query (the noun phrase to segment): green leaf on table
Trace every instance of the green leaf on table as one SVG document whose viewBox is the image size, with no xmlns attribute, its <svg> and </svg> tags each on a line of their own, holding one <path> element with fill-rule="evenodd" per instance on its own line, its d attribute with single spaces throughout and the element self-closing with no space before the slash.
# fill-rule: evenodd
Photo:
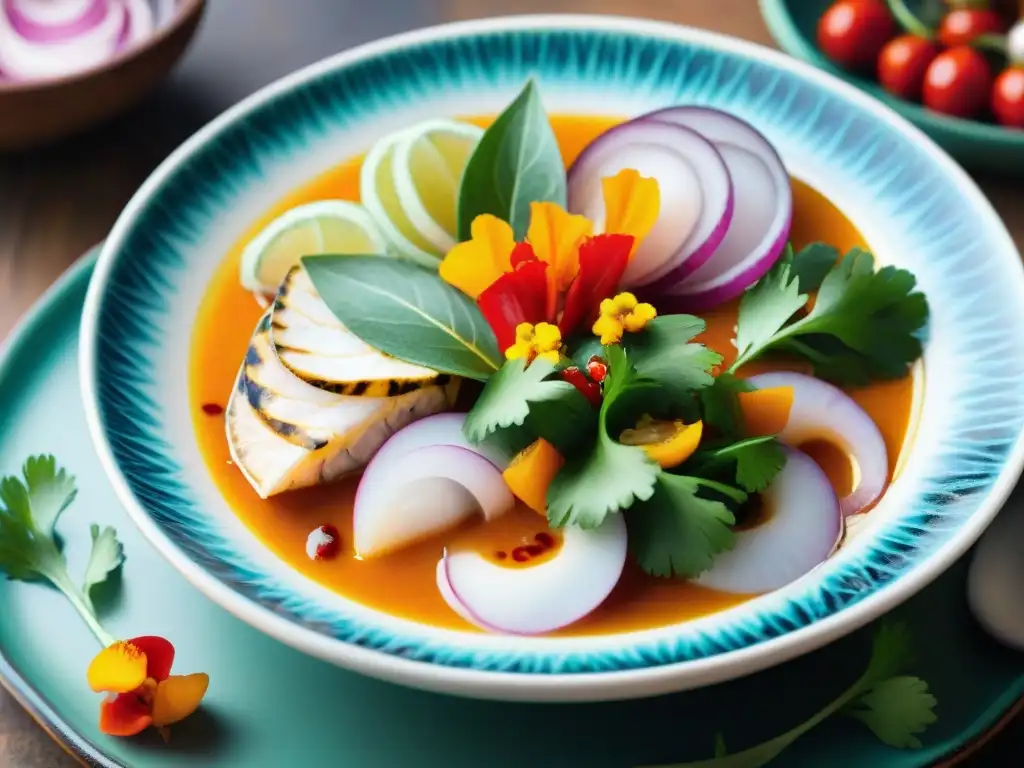
<svg viewBox="0 0 1024 768">
<path fill-rule="evenodd" d="M 66 573 L 65 560 L 54 536 L 54 527 L 60 515 L 73 501 L 77 492 L 73 477 L 57 466 L 53 456 L 33 456 L 24 463 L 21 477 L 8 476 L 0 480 L 0 570 L 12 578 L 28 580 L 40 577 L 52 580 Z"/>
<path fill-rule="evenodd" d="M 463 293 L 443 281 L 437 274 L 402 260 L 356 255 L 305 256 L 302 261 L 318 294 L 343 325 L 367 344 L 385 354 L 444 373 L 485 381 L 500 368 L 502 360 L 494 334 L 476 305 Z"/>
<path fill-rule="evenodd" d="M 934 710 L 938 700 L 929 692 L 927 683 L 919 678 L 911 676 L 897 676 L 882 681 L 867 691 L 852 705 L 845 710 L 846 714 L 859 720 L 869 727 L 879 740 L 888 746 L 900 749 L 920 749 L 923 745 L 919 737 L 929 726 L 938 720 Z"/>
<path fill-rule="evenodd" d="M 538 358 L 527 365 L 525 359 L 508 360 L 488 381 L 477 401 L 466 417 L 464 432 L 471 442 L 479 443 L 495 434 L 521 427 L 530 437 L 516 442 L 529 442 L 538 437 L 544 437 L 563 453 L 573 446 L 581 436 L 585 435 L 596 420 L 596 413 L 584 396 L 571 383 L 552 377 L 556 372 L 556 366 L 548 361 Z"/>
<path fill-rule="evenodd" d="M 566 173 L 559 146 L 542 104 L 536 83 L 531 79 L 517 97 L 484 133 L 467 163 L 461 181 L 458 205 L 458 233 L 460 241 L 470 240 L 472 221 L 479 215 L 490 214 L 510 223 L 517 240 L 524 240 L 529 224 L 531 202 L 549 201 L 566 206 Z"/>
<path fill-rule="evenodd" d="M 710 568 L 716 556 L 731 549 L 734 545 L 735 535 L 730 527 L 735 523 L 735 516 L 723 502 L 700 496 L 701 489 L 722 492 L 723 486 L 696 477 L 673 475 L 662 471 L 658 476 L 655 492 L 650 499 L 634 505 L 628 512 L 629 544 L 632 554 L 642 570 L 655 577 L 693 578 Z"/>
<path fill-rule="evenodd" d="M 83 593 L 88 599 L 92 589 L 106 581 L 110 575 L 120 567 L 124 561 L 123 546 L 117 537 L 116 530 L 112 527 L 108 526 L 102 529 L 94 524 L 89 527 L 92 543 L 89 559 L 87 564 L 83 581 Z"/>
<path fill-rule="evenodd" d="M 617 426 L 615 415 L 632 397 L 658 388 L 654 383 L 640 378 L 621 346 L 606 347 L 609 369 L 604 384 L 604 396 L 598 415 L 597 434 L 590 448 L 569 458 L 549 486 L 547 497 L 549 523 L 555 527 L 577 525 L 583 528 L 594 528 L 600 525 L 607 515 L 629 508 L 637 499 L 646 500 L 653 494 L 660 467 L 650 459 L 641 447 L 621 444 L 609 434 L 609 429 Z"/>
</svg>

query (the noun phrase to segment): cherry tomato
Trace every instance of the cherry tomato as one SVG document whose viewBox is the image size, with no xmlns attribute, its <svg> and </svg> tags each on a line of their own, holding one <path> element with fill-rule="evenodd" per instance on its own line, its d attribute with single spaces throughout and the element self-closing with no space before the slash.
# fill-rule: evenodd
<svg viewBox="0 0 1024 768">
<path fill-rule="evenodd" d="M 961 8 L 950 11 L 945 15 L 937 31 L 937 37 L 942 44 L 947 47 L 954 47 L 968 44 L 976 37 L 983 34 L 999 34 L 1003 32 L 1003 22 L 998 13 L 992 10 Z"/>
<path fill-rule="evenodd" d="M 920 99 L 926 71 L 934 58 L 939 54 L 939 48 L 932 41 L 910 34 L 897 37 L 887 43 L 879 55 L 877 72 L 879 81 L 885 89 L 897 96 L 915 101 Z"/>
<path fill-rule="evenodd" d="M 880 0 L 837 0 L 820 19 L 817 30 L 818 45 L 831 60 L 848 69 L 855 70 L 867 70 L 874 65 L 883 46 L 896 32 L 895 22 L 886 5 Z"/>
<path fill-rule="evenodd" d="M 933 60 L 926 71 L 923 89 L 923 103 L 932 110 L 956 117 L 969 118 L 976 116 L 985 106 L 991 92 L 992 76 L 989 64 L 981 53 L 968 46 L 960 46 L 940 52 Z"/>
<path fill-rule="evenodd" d="M 1012 67 L 1003 71 L 995 80 L 992 91 L 991 108 L 998 122 L 1003 125 L 1009 127 L 1024 129 L 1024 69 L 1017 67 Z"/>
</svg>

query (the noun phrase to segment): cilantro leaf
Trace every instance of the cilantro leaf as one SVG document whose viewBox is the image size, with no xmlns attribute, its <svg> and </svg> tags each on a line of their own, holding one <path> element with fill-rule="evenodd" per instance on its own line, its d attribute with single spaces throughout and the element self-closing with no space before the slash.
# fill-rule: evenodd
<svg viewBox="0 0 1024 768">
<path fill-rule="evenodd" d="M 760 492 L 766 488 L 785 465 L 786 458 L 783 446 L 771 435 L 748 438 L 711 450 L 698 452 L 691 460 L 695 467 L 700 467 L 703 473 L 717 466 L 735 466 L 735 482 L 746 491 L 751 493 Z"/>
<path fill-rule="evenodd" d="M 115 529 L 109 526 L 102 529 L 97 525 L 93 524 L 90 528 L 92 547 L 83 582 L 83 594 L 88 600 L 92 588 L 101 584 L 118 568 L 123 564 L 124 560 L 123 546 L 117 537 Z"/>
<path fill-rule="evenodd" d="M 921 742 L 916 736 L 937 719 L 933 711 L 937 701 L 928 691 L 926 683 L 918 678 L 897 676 L 911 658 L 911 637 L 905 625 L 884 623 L 877 628 L 873 637 L 871 656 L 865 671 L 848 689 L 805 722 L 774 738 L 740 752 L 724 755 L 724 742 L 716 736 L 715 756 L 709 759 L 660 767 L 665 768 L 759 768 L 769 763 L 801 737 L 836 713 L 843 712 L 863 721 L 884 744 L 901 748 L 921 748 Z"/>
<path fill-rule="evenodd" d="M 528 365 L 524 359 L 506 361 L 488 381 L 477 401 L 466 417 L 464 431 L 470 442 L 479 443 L 500 429 L 523 426 L 533 407 L 543 404 L 554 406 L 544 411 L 549 418 L 541 420 L 550 425 L 552 419 L 575 427 L 574 421 L 583 413 L 580 402 L 589 410 L 585 399 L 572 384 L 562 380 L 548 378 L 557 370 L 553 363 L 537 358 Z"/>
<path fill-rule="evenodd" d="M 918 334 L 925 326 L 929 313 L 926 297 L 915 289 L 916 281 L 910 272 L 890 266 L 876 271 L 873 254 L 859 248 L 853 248 L 829 270 L 822 280 L 812 309 L 803 317 L 789 322 L 804 304 L 796 305 L 804 287 L 813 285 L 825 257 L 783 259 L 745 294 L 741 302 L 737 338 L 739 353 L 731 372 L 768 350 L 783 351 L 806 358 L 814 365 L 816 375 L 841 383 L 852 384 L 904 375 L 909 364 L 920 357 L 923 348 Z M 796 273 L 798 263 L 802 264 L 802 272 Z"/>
<path fill-rule="evenodd" d="M 731 373 L 722 372 L 714 381 L 711 387 L 700 391 L 699 395 L 705 427 L 714 427 L 724 437 L 736 439 L 742 435 L 742 418 L 737 397 L 738 393 L 752 390 L 751 386 Z"/>
<path fill-rule="evenodd" d="M 692 343 L 692 339 L 704 331 L 706 326 L 702 319 L 689 315 L 668 315 L 655 317 L 642 332 L 624 335 L 623 344 L 639 376 L 654 381 L 676 398 L 685 397 L 693 391 L 710 387 L 714 381 L 710 371 L 722 362 L 722 356 L 702 344 Z"/>
<path fill-rule="evenodd" d="M 633 396 L 651 391 L 653 383 L 640 378 L 620 346 L 607 347 L 609 370 L 604 383 L 604 395 L 599 413 L 597 434 L 589 450 L 568 458 L 549 486 L 547 497 L 549 523 L 553 526 L 577 525 L 583 528 L 594 528 L 600 525 L 608 514 L 627 509 L 638 499 L 642 501 L 651 498 L 660 467 L 650 459 L 641 447 L 623 445 L 609 435 L 609 431 L 623 415 L 625 405 L 639 400 Z"/>
<path fill-rule="evenodd" d="M 788 258 L 791 263 L 791 274 L 798 282 L 798 291 L 805 294 L 818 290 L 826 276 L 842 257 L 838 249 L 825 243 L 815 242 L 806 246 L 798 252 L 794 253 L 791 246 L 787 246 L 787 251 L 782 258 Z"/>
<path fill-rule="evenodd" d="M 633 506 L 628 512 L 629 544 L 636 561 L 645 573 L 658 577 L 692 578 L 711 567 L 715 556 L 733 548 L 735 537 L 730 527 L 736 522 L 733 514 L 724 503 L 698 496 L 703 486 L 720 490 L 719 484 L 697 478 L 660 472 L 653 497 Z"/>
<path fill-rule="evenodd" d="M 53 456 L 36 456 L 27 460 L 23 467 L 22 478 L 9 476 L 0 481 L 0 567 L 10 578 L 27 579 L 42 577 L 52 580 L 66 571 L 64 558 L 54 538 L 54 524 L 61 513 L 73 500 L 77 492 L 73 478 L 57 467 Z"/>
<path fill-rule="evenodd" d="M 886 679 L 872 687 L 844 712 L 866 724 L 881 742 L 889 746 L 901 749 L 920 749 L 923 745 L 917 736 L 938 720 L 934 710 L 938 700 L 929 692 L 927 683 L 919 678 L 910 676 L 899 676 Z"/>
</svg>

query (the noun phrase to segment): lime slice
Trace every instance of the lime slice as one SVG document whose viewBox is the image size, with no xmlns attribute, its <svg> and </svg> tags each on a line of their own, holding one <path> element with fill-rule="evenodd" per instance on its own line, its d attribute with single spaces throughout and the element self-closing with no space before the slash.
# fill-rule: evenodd
<svg viewBox="0 0 1024 768">
<path fill-rule="evenodd" d="M 368 210 L 359 204 L 340 200 L 324 200 L 302 205 L 287 211 L 267 225 L 246 247 L 242 255 L 240 277 L 242 286 L 251 291 L 274 294 L 291 268 L 298 264 L 302 256 L 327 253 L 340 254 L 374 254 L 387 255 L 387 242 Z"/>
<path fill-rule="evenodd" d="M 462 173 L 472 153 L 483 134 L 483 129 L 470 124 L 444 120 L 426 121 L 407 130 L 396 144 L 392 164 L 395 186 L 399 201 L 410 222 L 420 235 L 442 254 L 454 247 L 457 241 L 457 209 Z"/>
<path fill-rule="evenodd" d="M 400 202 L 394 179 L 393 166 L 394 151 L 397 143 L 404 138 L 407 129 L 387 135 L 374 145 L 363 161 L 360 176 L 360 197 L 367 209 L 374 217 L 384 234 L 401 256 L 435 270 L 444 252 L 421 235 L 409 219 Z"/>
</svg>

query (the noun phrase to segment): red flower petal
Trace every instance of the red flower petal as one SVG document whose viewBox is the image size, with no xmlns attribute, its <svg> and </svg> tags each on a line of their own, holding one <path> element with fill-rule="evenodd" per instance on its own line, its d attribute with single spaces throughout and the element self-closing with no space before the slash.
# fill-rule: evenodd
<svg viewBox="0 0 1024 768">
<path fill-rule="evenodd" d="M 592 325 L 599 313 L 600 301 L 613 295 L 626 268 L 634 240 L 633 235 L 613 234 L 601 234 L 584 240 L 579 247 L 579 272 L 567 292 L 563 314 L 559 326 L 564 338 L 583 325 Z"/>
<path fill-rule="evenodd" d="M 515 330 L 517 325 L 525 322 L 536 324 L 546 320 L 545 312 L 547 295 L 546 264 L 539 261 L 519 261 L 514 271 L 503 275 L 480 294 L 477 300 L 478 306 L 497 337 L 499 349 L 503 352 L 515 343 Z"/>
<path fill-rule="evenodd" d="M 152 718 L 150 709 L 136 692 L 109 696 L 101 702 L 100 709 L 99 729 L 104 734 L 120 737 L 136 736 L 152 724 Z"/>
<path fill-rule="evenodd" d="M 158 636 L 141 636 L 128 641 L 146 655 L 147 661 L 147 676 L 157 681 L 162 681 L 168 678 L 172 668 L 175 652 L 173 645 L 167 640 Z"/>
<path fill-rule="evenodd" d="M 516 243 L 510 256 L 510 263 L 514 270 L 524 263 L 537 262 L 539 261 L 531 244 L 527 242 Z"/>
</svg>

